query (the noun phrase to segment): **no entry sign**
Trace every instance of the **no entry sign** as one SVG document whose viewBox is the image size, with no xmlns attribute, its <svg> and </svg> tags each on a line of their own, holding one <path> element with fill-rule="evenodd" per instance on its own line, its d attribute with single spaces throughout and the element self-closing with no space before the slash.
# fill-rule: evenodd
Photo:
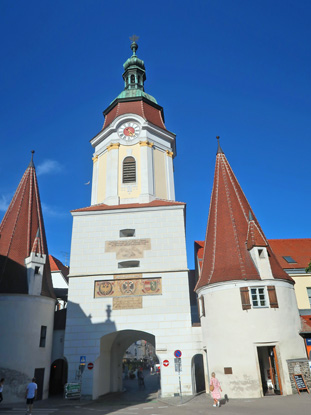
<svg viewBox="0 0 311 415">
<path fill-rule="evenodd" d="M 175 350 L 174 355 L 176 358 L 180 358 L 182 356 L 182 352 L 179 350 Z"/>
<path fill-rule="evenodd" d="M 89 364 L 88 362 L 87 368 L 90 370 L 92 370 L 94 366 L 94 364 L 90 362 Z"/>
<path fill-rule="evenodd" d="M 167 367 L 169 366 L 169 361 L 168 360 L 164 360 L 163 363 L 164 366 Z"/>
</svg>

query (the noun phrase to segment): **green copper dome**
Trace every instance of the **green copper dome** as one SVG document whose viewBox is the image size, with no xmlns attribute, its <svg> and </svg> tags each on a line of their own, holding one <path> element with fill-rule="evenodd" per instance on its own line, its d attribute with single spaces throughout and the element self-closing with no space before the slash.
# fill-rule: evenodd
<svg viewBox="0 0 311 415">
<path fill-rule="evenodd" d="M 144 82 L 146 78 L 145 68 L 144 61 L 138 58 L 136 54 L 138 47 L 137 43 L 135 42 L 138 38 L 134 36 L 130 38 L 132 40 L 131 47 L 133 53 L 131 57 L 123 64 L 124 72 L 122 76 L 124 80 L 124 90 L 118 95 L 117 99 L 120 98 L 122 99 L 140 97 L 144 97 L 152 102 L 157 104 L 156 99 L 150 95 L 144 92 Z"/>
</svg>

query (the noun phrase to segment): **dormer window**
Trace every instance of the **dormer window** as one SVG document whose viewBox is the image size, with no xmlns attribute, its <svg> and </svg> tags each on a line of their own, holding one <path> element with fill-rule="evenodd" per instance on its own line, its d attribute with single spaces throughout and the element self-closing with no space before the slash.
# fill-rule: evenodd
<svg viewBox="0 0 311 415">
<path fill-rule="evenodd" d="M 126 157 L 123 162 L 123 171 L 122 182 L 126 184 L 127 183 L 135 183 L 136 181 L 136 162 L 134 158 L 135 157 L 128 156 L 130 157 Z"/>
<path fill-rule="evenodd" d="M 258 252 L 259 258 L 265 258 L 264 251 L 264 249 L 258 249 Z"/>
</svg>

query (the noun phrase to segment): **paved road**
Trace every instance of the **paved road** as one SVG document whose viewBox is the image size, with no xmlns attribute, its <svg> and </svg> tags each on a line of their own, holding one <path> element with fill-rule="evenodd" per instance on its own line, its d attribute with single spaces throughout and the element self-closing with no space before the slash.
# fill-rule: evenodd
<svg viewBox="0 0 311 415">
<path fill-rule="evenodd" d="M 134 415 L 178 415 L 215 414 L 219 412 L 223 415 L 311 415 L 311 395 L 304 393 L 297 395 L 285 397 L 275 396 L 258 399 L 229 400 L 229 402 L 224 402 L 220 408 L 213 408 L 211 398 L 204 393 L 196 397 L 188 398 L 181 404 L 180 398 L 174 398 L 162 399 L 157 396 L 158 383 L 159 379 L 157 375 L 145 377 L 146 389 L 139 389 L 137 380 L 127 381 L 125 384 L 127 391 L 123 393 L 107 396 L 95 401 L 68 401 L 58 398 L 53 398 L 35 403 L 33 415 L 47 415 L 51 414 L 58 415 Z M 14 415 L 25 414 L 25 405 L 3 405 L 3 402 L 0 406 L 0 415 Z"/>
</svg>

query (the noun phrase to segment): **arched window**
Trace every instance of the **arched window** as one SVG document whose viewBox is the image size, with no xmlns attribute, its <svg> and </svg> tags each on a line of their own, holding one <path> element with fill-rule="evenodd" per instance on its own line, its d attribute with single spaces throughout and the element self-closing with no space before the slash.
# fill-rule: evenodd
<svg viewBox="0 0 311 415">
<path fill-rule="evenodd" d="M 131 79 L 130 77 L 131 81 L 131 83 L 135 83 L 135 76 L 133 75 L 131 75 Z"/>
<path fill-rule="evenodd" d="M 128 157 L 126 157 L 123 162 L 123 171 L 122 182 L 125 183 L 132 183 L 136 182 L 136 162 L 134 158 L 130 156 Z"/>
</svg>

